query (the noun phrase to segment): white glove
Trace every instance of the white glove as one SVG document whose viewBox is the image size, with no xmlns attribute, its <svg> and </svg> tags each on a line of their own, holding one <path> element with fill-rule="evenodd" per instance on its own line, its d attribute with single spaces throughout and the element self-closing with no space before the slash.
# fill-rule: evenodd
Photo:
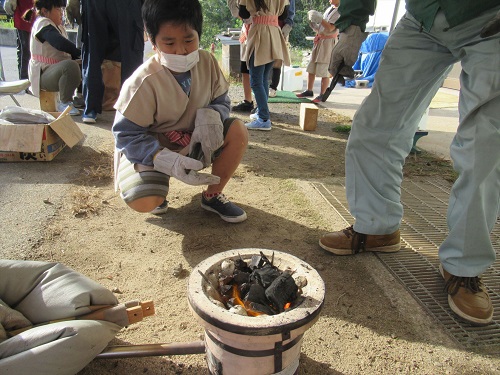
<svg viewBox="0 0 500 375">
<path fill-rule="evenodd" d="M 323 15 L 319 12 L 315 10 L 310 10 L 308 13 L 308 18 L 311 22 L 315 23 L 320 24 L 323 19 Z"/>
<path fill-rule="evenodd" d="M 293 27 L 289 24 L 285 24 L 282 29 L 283 37 L 284 35 L 285 40 L 288 40 L 290 32 L 291 32 L 292 28 Z"/>
<path fill-rule="evenodd" d="M 174 152 L 167 149 L 163 149 L 155 155 L 153 162 L 154 169 L 177 179 L 187 184 L 196 186 L 199 185 L 210 185 L 217 184 L 221 181 L 219 177 L 208 173 L 198 173 L 197 171 L 203 168 L 202 162 L 179 154 L 179 153 Z"/>
<path fill-rule="evenodd" d="M 189 148 L 189 156 L 195 159 L 203 161 L 203 166 L 208 167 L 211 163 L 212 154 L 223 145 L 224 140 L 223 133 L 223 125 L 219 113 L 211 108 L 201 108 L 196 111 L 195 127 L 191 137 Z M 203 158 L 202 160 L 198 151 L 200 144 Z"/>
<path fill-rule="evenodd" d="M 10 16 L 12 16 L 17 7 L 17 0 L 6 0 L 4 4 L 4 9 L 6 13 Z"/>
</svg>

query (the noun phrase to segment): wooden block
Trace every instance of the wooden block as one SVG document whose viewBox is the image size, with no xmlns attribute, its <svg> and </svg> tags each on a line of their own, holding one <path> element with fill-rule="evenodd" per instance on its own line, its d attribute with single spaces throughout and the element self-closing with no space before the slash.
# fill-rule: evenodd
<svg viewBox="0 0 500 375">
<path fill-rule="evenodd" d="M 318 112 L 318 108 L 316 105 L 308 103 L 301 103 L 300 108 L 300 127 L 305 131 L 315 131 L 317 124 Z"/>
<path fill-rule="evenodd" d="M 40 94 L 40 109 L 46 112 L 57 112 L 56 107 L 58 92 L 54 92 L 42 91 L 41 89 Z"/>
</svg>

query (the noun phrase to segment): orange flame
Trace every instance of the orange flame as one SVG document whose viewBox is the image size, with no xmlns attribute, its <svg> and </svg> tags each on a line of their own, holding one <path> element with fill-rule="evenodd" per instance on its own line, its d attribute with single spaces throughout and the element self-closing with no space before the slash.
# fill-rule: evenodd
<svg viewBox="0 0 500 375">
<path fill-rule="evenodd" d="M 256 316 L 263 315 L 263 313 L 253 310 L 243 301 L 242 301 L 240 296 L 239 291 L 236 285 L 233 285 L 232 290 L 232 295 L 236 303 L 244 307 L 246 311 L 249 316 Z"/>
</svg>

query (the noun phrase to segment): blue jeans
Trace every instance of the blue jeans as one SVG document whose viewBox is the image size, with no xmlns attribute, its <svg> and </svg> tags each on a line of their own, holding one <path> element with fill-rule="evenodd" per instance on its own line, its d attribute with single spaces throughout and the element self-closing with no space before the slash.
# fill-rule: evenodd
<svg viewBox="0 0 500 375">
<path fill-rule="evenodd" d="M 254 66 L 254 52 L 250 57 L 249 61 L 250 83 L 251 88 L 254 94 L 258 109 L 258 115 L 260 119 L 266 121 L 270 119 L 268 104 L 269 86 L 269 73 L 273 66 L 274 60 L 264 65 Z"/>
</svg>

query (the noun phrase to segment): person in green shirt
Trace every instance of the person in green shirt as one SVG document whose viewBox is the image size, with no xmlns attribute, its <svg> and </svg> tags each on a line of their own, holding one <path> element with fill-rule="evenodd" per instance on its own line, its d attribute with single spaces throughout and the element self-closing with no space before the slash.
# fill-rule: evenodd
<svg viewBox="0 0 500 375">
<path fill-rule="evenodd" d="M 384 252 L 397 252 L 401 247 L 399 229 L 403 215 L 403 207 L 400 200 L 403 164 L 412 147 L 414 134 L 421 118 L 452 66 L 457 62 L 461 63 L 459 110 L 459 125 L 450 149 L 454 167 L 459 175 L 451 190 L 447 216 L 449 233 L 439 248 L 440 272 L 444 279 L 450 307 L 460 318 L 477 325 L 486 325 L 492 321 L 493 307 L 489 296 L 479 277 L 495 260 L 495 253 L 490 236 L 500 211 L 500 5 L 498 0 L 486 0 L 479 2 L 460 0 L 407 0 L 406 13 L 391 34 L 384 49 L 372 90 L 355 115 L 346 150 L 346 192 L 350 211 L 355 219 L 354 225 L 341 231 L 324 234 L 319 241 L 320 247 L 334 254 L 341 255 L 355 254 L 363 251 Z M 369 16 L 375 10 L 376 0 L 342 0 L 339 10 L 341 16 L 335 24 L 349 44 L 349 36 L 363 33 Z M 332 52 L 332 59 L 342 64 L 344 58 L 334 56 L 337 48 Z M 339 65 L 330 65 L 330 69 L 339 69 Z"/>
</svg>

